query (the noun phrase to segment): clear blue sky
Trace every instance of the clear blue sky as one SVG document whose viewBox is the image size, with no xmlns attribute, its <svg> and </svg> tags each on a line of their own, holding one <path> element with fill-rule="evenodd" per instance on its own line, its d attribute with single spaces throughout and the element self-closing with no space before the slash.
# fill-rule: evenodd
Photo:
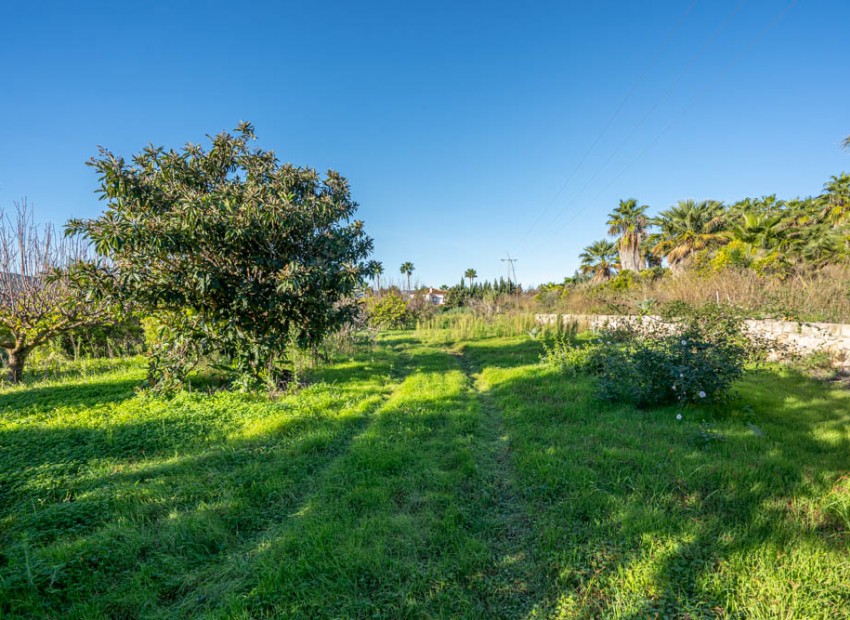
<svg viewBox="0 0 850 620">
<path fill-rule="evenodd" d="M 60 223 L 69 217 L 98 214 L 94 172 L 83 164 L 101 145 L 128 156 L 150 143 L 176 147 L 249 120 L 255 124 L 259 145 L 298 165 L 336 169 L 349 178 L 379 259 L 396 279 L 401 261 L 413 261 L 421 284 L 455 283 L 469 266 L 488 278 L 502 274 L 506 251 L 517 257 L 516 274 L 525 285 L 559 279 L 574 272 L 581 247 L 604 235 L 606 214 L 623 198 L 634 196 L 656 211 L 686 197 L 728 200 L 772 193 L 785 197 L 817 193 L 829 176 L 850 168 L 850 152 L 840 150 L 840 140 L 850 133 L 850 3 L 845 0 L 698 0 L 635 2 L 208 2 L 6 2 L 0 18 L 0 205 L 7 208 L 24 195 L 36 206 L 38 218 Z"/>
</svg>

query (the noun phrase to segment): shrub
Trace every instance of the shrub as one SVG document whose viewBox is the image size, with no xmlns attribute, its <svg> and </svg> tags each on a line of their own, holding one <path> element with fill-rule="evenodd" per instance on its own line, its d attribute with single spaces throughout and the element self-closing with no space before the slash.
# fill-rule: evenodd
<svg viewBox="0 0 850 620">
<path fill-rule="evenodd" d="M 674 403 L 687 404 L 721 399 L 727 395 L 732 385 L 742 374 L 746 361 L 756 352 L 744 331 L 743 319 L 730 306 L 708 306 L 695 310 L 682 304 L 676 304 L 665 309 L 662 321 L 646 321 L 635 327 L 618 330 L 617 339 L 610 338 L 613 344 L 594 349 L 592 365 L 599 368 L 599 387 L 602 397 L 609 400 L 627 402 L 643 407 Z"/>
<path fill-rule="evenodd" d="M 543 342 L 544 352 L 542 359 L 545 364 L 557 370 L 562 371 L 574 376 L 580 373 L 594 371 L 593 365 L 596 361 L 595 353 L 597 345 L 589 344 L 582 345 L 575 343 L 571 338 L 556 338 L 551 345 Z"/>
<path fill-rule="evenodd" d="M 605 285 L 608 289 L 615 291 L 624 291 L 638 286 L 641 277 L 633 271 L 629 270 L 620 271 L 620 272 Z"/>
<path fill-rule="evenodd" d="M 378 328 L 397 329 L 409 327 L 412 323 L 414 317 L 407 303 L 398 293 L 392 292 L 381 296 L 374 296 L 366 298 L 366 311 L 369 325 Z"/>
<path fill-rule="evenodd" d="M 720 400 L 728 394 L 733 383 L 742 375 L 745 363 L 762 353 L 764 343 L 752 342 L 744 331 L 744 321 L 730 306 L 708 306 L 695 310 L 681 303 L 666 306 L 661 320 L 646 319 L 619 325 L 612 329 L 601 330 L 595 342 L 580 347 L 567 340 L 558 341 L 547 347 L 543 359 L 545 363 L 568 373 L 587 372 L 597 377 L 600 397 L 609 401 L 630 403 L 642 408 L 674 403 L 687 404 Z"/>
</svg>

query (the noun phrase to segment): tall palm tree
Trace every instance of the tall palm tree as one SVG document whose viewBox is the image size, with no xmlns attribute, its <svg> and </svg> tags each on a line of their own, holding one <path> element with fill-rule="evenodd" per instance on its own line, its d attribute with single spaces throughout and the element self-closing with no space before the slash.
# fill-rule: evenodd
<svg viewBox="0 0 850 620">
<path fill-rule="evenodd" d="M 621 269 L 637 272 L 645 268 L 646 262 L 642 252 L 642 243 L 646 236 L 650 221 L 646 215 L 647 205 L 638 206 L 637 200 L 632 198 L 627 200 L 620 200 L 619 205 L 609 216 L 607 223 L 609 227 L 608 234 L 614 236 L 619 236 L 618 245 Z"/>
<path fill-rule="evenodd" d="M 379 294 L 381 290 L 381 276 L 384 272 L 384 268 L 382 262 L 377 262 L 374 266 L 374 272 L 376 280 L 376 289 Z"/>
<path fill-rule="evenodd" d="M 652 253 L 659 257 L 665 257 L 673 273 L 679 273 L 690 263 L 696 253 L 721 245 L 729 240 L 723 231 L 725 209 L 721 202 L 709 200 L 701 201 L 685 200 L 662 212 L 651 222 L 660 228 L 659 232 L 651 236 Z"/>
<path fill-rule="evenodd" d="M 469 284 L 470 290 L 473 286 L 473 281 L 478 277 L 475 269 L 469 268 L 464 272 L 464 278 L 469 279 Z"/>
<path fill-rule="evenodd" d="M 406 261 L 400 267 L 400 273 L 407 276 L 407 290 L 410 291 L 410 278 L 415 268 L 412 262 Z"/>
<path fill-rule="evenodd" d="M 592 275 L 591 282 L 595 284 L 601 283 L 611 278 L 615 270 L 618 266 L 617 261 L 617 248 L 615 243 L 606 239 L 595 242 L 586 247 L 579 257 L 581 260 L 581 271 L 586 274 Z"/>
<path fill-rule="evenodd" d="M 850 149 L 850 135 L 843 140 L 842 145 L 845 149 L 846 148 Z"/>
</svg>

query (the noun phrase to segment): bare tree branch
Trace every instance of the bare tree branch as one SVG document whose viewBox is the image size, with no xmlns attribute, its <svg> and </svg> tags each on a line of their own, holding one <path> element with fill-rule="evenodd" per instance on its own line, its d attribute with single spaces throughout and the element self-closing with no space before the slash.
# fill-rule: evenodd
<svg viewBox="0 0 850 620">
<path fill-rule="evenodd" d="M 109 322 L 113 315 L 113 307 L 98 301 L 70 277 L 73 270 L 82 265 L 94 266 L 87 245 L 80 236 L 60 236 L 53 225 L 38 226 L 35 222 L 30 204 L 24 199 L 14 204 L 14 213 L 9 214 L 0 209 L 0 345 L 8 354 L 9 380 L 14 383 L 20 381 L 25 361 L 32 349 L 43 344 L 59 334 Z"/>
</svg>

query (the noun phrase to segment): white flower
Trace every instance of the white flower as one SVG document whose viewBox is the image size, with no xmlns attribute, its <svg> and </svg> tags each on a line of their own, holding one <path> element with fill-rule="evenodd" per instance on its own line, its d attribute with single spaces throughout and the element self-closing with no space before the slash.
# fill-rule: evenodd
<svg viewBox="0 0 850 620">
<path fill-rule="evenodd" d="M 682 420 L 682 415 L 683 414 L 679 413 L 676 415 L 676 419 L 678 420 Z"/>
<path fill-rule="evenodd" d="M 682 373 L 679 374 L 680 378 L 683 378 L 684 376 L 684 374 Z"/>
<path fill-rule="evenodd" d="M 682 340 L 681 343 L 683 346 L 687 345 L 687 341 L 686 340 Z"/>
<path fill-rule="evenodd" d="M 704 398 L 706 397 L 706 393 L 704 391 L 700 391 L 698 394 L 700 398 Z"/>
<path fill-rule="evenodd" d="M 672 387 L 673 390 L 675 391 L 677 388 L 675 384 Z"/>
</svg>

